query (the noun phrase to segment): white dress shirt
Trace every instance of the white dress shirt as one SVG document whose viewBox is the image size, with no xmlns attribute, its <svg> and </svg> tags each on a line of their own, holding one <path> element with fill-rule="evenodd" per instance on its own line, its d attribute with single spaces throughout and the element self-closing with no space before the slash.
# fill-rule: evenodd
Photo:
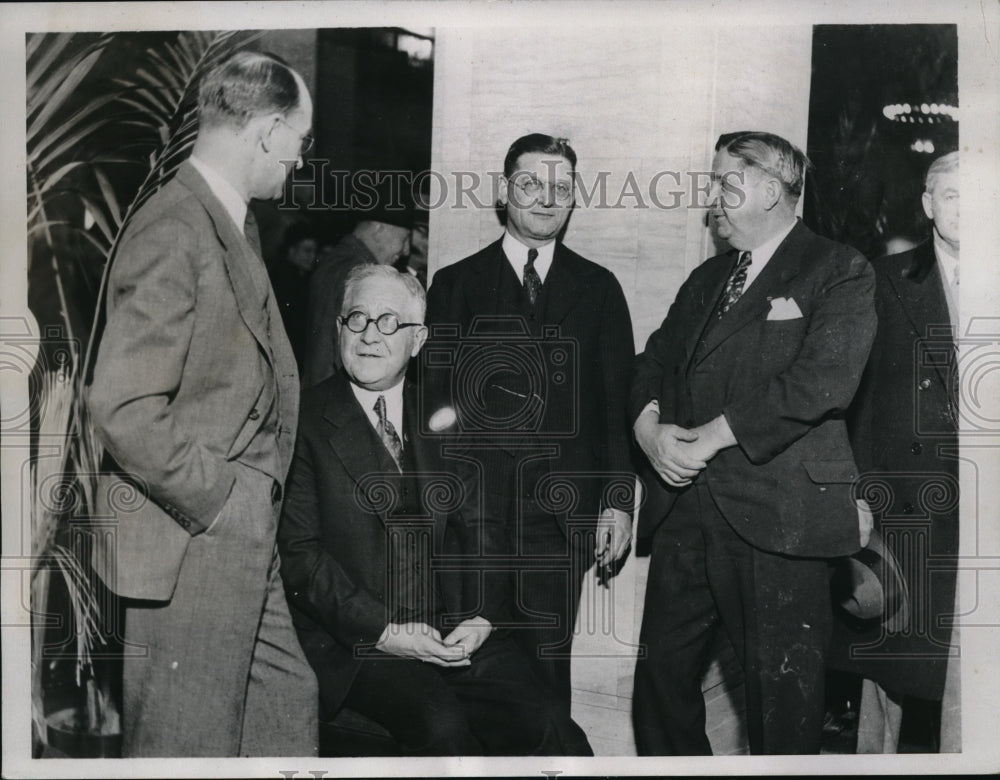
<svg viewBox="0 0 1000 780">
<path fill-rule="evenodd" d="M 247 210 L 247 203 L 229 182 L 214 168 L 210 164 L 191 154 L 190 161 L 193 166 L 205 180 L 211 191 L 221 203 L 236 225 L 239 232 L 244 233 Z"/>
<path fill-rule="evenodd" d="M 752 262 L 747 271 L 747 277 L 743 289 L 744 294 L 760 274 L 779 246 L 795 226 L 798 220 L 792 222 L 785 228 L 759 246 L 750 250 Z"/>
<path fill-rule="evenodd" d="M 386 413 L 388 421 L 393 425 L 401 441 L 403 441 L 403 380 L 393 387 L 382 391 L 375 391 L 360 387 L 352 382 L 350 386 L 354 394 L 368 418 L 373 428 L 377 430 L 378 424 L 378 416 L 375 410 L 378 397 L 384 394 L 386 403 Z"/>
<path fill-rule="evenodd" d="M 524 269 L 527 263 L 529 248 L 517 239 L 508 231 L 504 234 L 502 246 L 505 254 L 522 285 L 524 280 Z M 534 267 L 543 283 L 551 266 L 553 259 L 555 244 L 555 240 L 537 248 L 538 255 L 534 263 Z"/>
</svg>

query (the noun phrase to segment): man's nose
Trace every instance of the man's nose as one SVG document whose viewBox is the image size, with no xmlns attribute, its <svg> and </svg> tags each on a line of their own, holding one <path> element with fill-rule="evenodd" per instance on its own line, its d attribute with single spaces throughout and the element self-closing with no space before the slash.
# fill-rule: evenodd
<svg viewBox="0 0 1000 780">
<path fill-rule="evenodd" d="M 370 320 L 360 335 L 362 340 L 366 343 L 375 343 L 381 340 L 382 336 L 381 332 L 378 329 L 376 321 Z"/>
<path fill-rule="evenodd" d="M 543 184 L 540 194 L 541 200 L 541 205 L 548 207 L 555 205 L 555 185 L 550 183 L 551 184 Z"/>
</svg>

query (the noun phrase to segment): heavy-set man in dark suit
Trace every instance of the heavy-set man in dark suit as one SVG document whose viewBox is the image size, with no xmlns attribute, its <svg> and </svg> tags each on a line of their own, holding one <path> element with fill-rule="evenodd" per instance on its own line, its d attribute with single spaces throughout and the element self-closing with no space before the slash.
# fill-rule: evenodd
<svg viewBox="0 0 1000 780">
<path fill-rule="evenodd" d="M 585 736 L 533 674 L 527 660 L 510 638 L 492 633 L 500 599 L 481 590 L 475 577 L 462 572 L 461 559 L 495 553 L 479 535 L 477 495 L 460 477 L 461 464 L 441 460 L 440 440 L 424 437 L 415 387 L 404 383 L 407 366 L 425 342 L 425 294 L 417 279 L 386 266 L 362 265 L 348 273 L 337 330 L 343 370 L 303 393 L 299 435 L 279 534 L 284 576 L 295 623 L 305 651 L 319 679 L 322 714 L 331 718 L 344 705 L 373 719 L 386 728 L 409 755 L 591 754 Z"/>
<path fill-rule="evenodd" d="M 536 669 L 570 709 L 570 643 L 585 574 L 595 559 L 604 570 L 623 557 L 630 542 L 634 476 L 630 461 L 627 410 L 628 381 L 634 349 L 630 315 L 619 283 L 611 272 L 575 253 L 559 240 L 573 207 L 576 154 L 565 140 L 534 133 L 515 140 L 506 156 L 498 197 L 507 219 L 505 235 L 481 251 L 435 273 L 428 296 L 428 322 L 435 326 L 425 358 L 425 392 L 454 404 L 469 455 L 482 466 L 490 529 L 507 537 L 513 562 L 509 580 L 512 634 L 530 656 Z"/>
<path fill-rule="evenodd" d="M 713 163 L 712 224 L 733 250 L 707 260 L 684 282 L 664 321 L 637 360 L 631 399 L 635 435 L 651 466 L 642 477 L 647 496 L 640 513 L 638 534 L 651 541 L 651 558 L 640 641 L 648 653 L 638 660 L 635 676 L 634 718 L 639 754 L 708 754 L 701 677 L 716 629 L 721 625 L 745 671 L 747 732 L 752 753 L 818 753 L 824 709 L 824 661 L 832 619 L 828 575 L 828 559 L 853 553 L 864 543 L 850 486 L 857 476 L 843 417 L 859 383 L 874 333 L 873 274 L 865 259 L 853 250 L 815 235 L 794 217 L 807 162 L 799 149 L 773 134 L 754 132 L 721 139 Z"/>
<path fill-rule="evenodd" d="M 97 433 L 122 472 L 102 476 L 97 493 L 97 516 L 117 519 L 113 534 L 100 533 L 97 566 L 110 589 L 126 599 L 125 642 L 146 654 L 124 661 L 124 756 L 313 756 L 317 748 L 317 683 L 296 638 L 280 580 L 275 539 L 281 491 L 293 450 L 299 389 L 296 365 L 259 250 L 257 227 L 246 218 L 249 199 L 281 196 L 289 162 L 298 161 L 311 124 L 312 103 L 302 78 L 270 55 L 237 53 L 205 76 L 199 91 L 199 130 L 190 161 L 137 213 L 126 232 L 110 273 L 106 327 L 100 345 L 87 401 Z"/>
<path fill-rule="evenodd" d="M 933 227 L 933 237 L 912 250 L 874 261 L 878 330 L 858 396 L 852 408 L 852 442 L 862 475 L 862 490 L 867 493 L 887 548 L 895 555 L 906 582 L 910 612 L 897 630 L 887 631 L 880 621 L 846 622 L 838 628 L 836 665 L 865 675 L 857 752 L 896 752 L 905 696 L 942 702 L 949 663 L 954 663 L 950 619 L 954 612 L 959 534 L 957 370 L 955 356 L 958 335 L 959 201 L 958 151 L 936 159 L 927 172 L 922 202 Z M 958 710 L 943 713 L 941 750 L 960 750 L 953 734 L 957 733 Z"/>
</svg>

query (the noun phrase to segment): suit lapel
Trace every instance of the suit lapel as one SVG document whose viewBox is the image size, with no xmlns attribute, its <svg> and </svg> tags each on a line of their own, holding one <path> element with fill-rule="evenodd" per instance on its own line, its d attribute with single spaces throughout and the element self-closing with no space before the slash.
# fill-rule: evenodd
<svg viewBox="0 0 1000 780">
<path fill-rule="evenodd" d="M 584 271 L 578 268 L 573 268 L 573 262 L 569 252 L 561 243 L 556 243 L 553 260 L 545 281 L 545 309 L 544 320 L 546 324 L 560 324 L 574 307 L 582 301 L 581 293 L 583 288 L 580 276 Z"/>
<path fill-rule="evenodd" d="M 948 360 L 931 360 L 944 386 L 949 388 L 948 371 L 953 358 L 954 339 L 951 333 L 951 321 L 943 286 L 937 264 L 932 241 L 927 241 L 913 250 L 911 262 L 901 268 L 901 273 L 889 273 L 886 277 L 902 309 L 920 338 L 945 342 L 948 346 Z M 931 333 L 925 332 L 929 325 L 936 329 Z"/>
<path fill-rule="evenodd" d="M 225 266 L 233 288 L 240 313 L 248 328 L 262 347 L 269 361 L 272 360 L 271 341 L 268 336 L 264 310 L 259 304 L 260 298 L 251 271 L 251 263 L 263 263 L 253 253 L 245 236 L 234 224 L 232 219 L 201 176 L 189 162 L 184 162 L 177 173 L 177 179 L 187 187 L 203 206 L 212 220 L 219 240 L 225 249 L 224 256 Z"/>
<path fill-rule="evenodd" d="M 773 292 L 780 290 L 799 272 L 804 240 L 807 236 L 801 223 L 797 224 L 779 246 L 765 267 L 747 290 L 716 325 L 708 329 L 702 346 L 698 354 L 699 362 L 727 339 L 758 318 L 769 307 Z M 728 278 L 728 273 L 718 290 L 717 301 Z M 715 307 L 711 305 L 711 316 L 715 316 Z"/>
<path fill-rule="evenodd" d="M 349 382 L 343 374 L 337 374 L 328 397 L 323 416 L 330 429 L 327 440 L 348 474 L 356 484 L 362 484 L 372 474 L 389 473 L 391 466 L 385 462 L 390 458 L 350 388 Z M 370 503 L 383 521 L 387 519 L 387 507 L 384 502 L 373 498 Z"/>
<path fill-rule="evenodd" d="M 720 271 L 715 277 L 707 280 L 702 289 L 702 303 L 697 319 L 688 335 L 685 354 L 690 356 L 689 365 L 693 362 L 693 358 L 697 353 L 698 343 L 702 336 L 709 327 L 710 320 L 716 316 L 717 306 L 726 283 L 734 268 L 737 260 L 738 253 L 734 249 L 728 253 L 731 262 L 720 266 Z"/>
<path fill-rule="evenodd" d="M 503 263 L 507 262 L 502 246 L 502 238 L 486 249 L 474 262 L 465 288 L 468 310 L 494 316 L 500 314 L 500 282 Z"/>
</svg>

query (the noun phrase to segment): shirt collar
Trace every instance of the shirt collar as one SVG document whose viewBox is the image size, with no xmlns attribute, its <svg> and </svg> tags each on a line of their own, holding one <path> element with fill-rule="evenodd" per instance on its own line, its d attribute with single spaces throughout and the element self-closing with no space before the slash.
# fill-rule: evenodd
<svg viewBox="0 0 1000 780">
<path fill-rule="evenodd" d="M 503 250 L 519 280 L 523 285 L 523 275 L 529 248 L 512 235 L 509 231 L 505 231 L 502 244 Z M 554 257 L 555 239 L 542 246 L 537 247 L 538 253 L 534 266 L 540 278 L 544 283 Z"/>
<path fill-rule="evenodd" d="M 386 400 L 387 414 L 388 419 L 395 428 L 399 436 L 403 437 L 403 396 L 404 380 L 393 387 L 380 391 L 369 390 L 350 382 L 350 386 L 355 396 L 368 418 L 373 428 L 378 426 L 378 417 L 375 411 L 375 406 L 379 396 L 384 395 Z"/>
<path fill-rule="evenodd" d="M 209 188 L 235 223 L 240 233 L 244 233 L 247 210 L 247 202 L 225 178 L 222 174 L 205 161 L 191 154 L 190 161 L 193 166 L 205 180 Z"/>
<path fill-rule="evenodd" d="M 788 225 L 762 244 L 751 250 L 752 261 L 748 271 L 744 287 L 744 291 L 756 279 L 773 256 L 777 249 L 797 224 L 797 219 Z"/>
</svg>

